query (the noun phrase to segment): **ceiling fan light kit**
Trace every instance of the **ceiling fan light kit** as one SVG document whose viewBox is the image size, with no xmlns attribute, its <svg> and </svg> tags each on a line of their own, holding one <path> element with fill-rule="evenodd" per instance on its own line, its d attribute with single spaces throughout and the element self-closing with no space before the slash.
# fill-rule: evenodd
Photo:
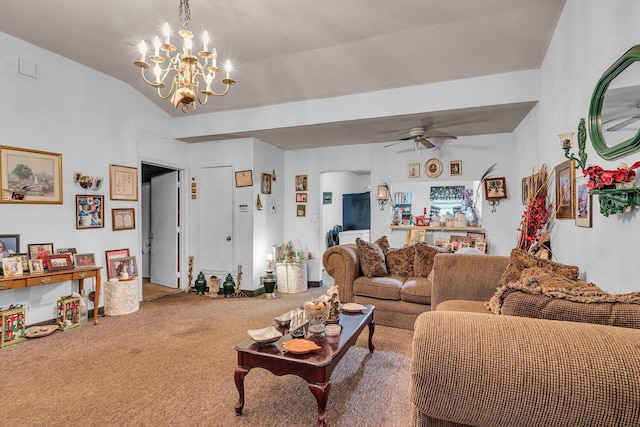
<svg viewBox="0 0 640 427">
<path fill-rule="evenodd" d="M 426 134 L 426 129 L 423 127 L 414 127 L 409 130 L 409 136 L 401 139 L 394 143 L 386 145 L 385 148 L 392 146 L 404 141 L 413 140 L 415 144 L 414 149 L 419 148 L 419 143 L 426 148 L 433 148 L 437 146 L 431 142 L 430 139 L 457 139 L 457 137 L 452 135 L 435 135 L 437 134 L 430 135 Z"/>
</svg>

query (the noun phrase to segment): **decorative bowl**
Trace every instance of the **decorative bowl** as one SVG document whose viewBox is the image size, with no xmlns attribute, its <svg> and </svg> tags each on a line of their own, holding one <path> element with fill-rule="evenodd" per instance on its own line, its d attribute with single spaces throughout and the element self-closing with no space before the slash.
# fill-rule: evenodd
<svg viewBox="0 0 640 427">
<path fill-rule="evenodd" d="M 269 344 L 279 340 L 283 335 L 280 331 L 278 331 L 274 326 L 270 326 L 262 329 L 251 330 L 247 330 L 247 333 L 251 338 L 255 342 L 260 345 Z"/>
<path fill-rule="evenodd" d="M 288 328 L 291 322 L 291 316 L 287 313 L 288 314 L 283 314 L 279 316 L 274 318 L 274 320 L 278 326 Z"/>
</svg>

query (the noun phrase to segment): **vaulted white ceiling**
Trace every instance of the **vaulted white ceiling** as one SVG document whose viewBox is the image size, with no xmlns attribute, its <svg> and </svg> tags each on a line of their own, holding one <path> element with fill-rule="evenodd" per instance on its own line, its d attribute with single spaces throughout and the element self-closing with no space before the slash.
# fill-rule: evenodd
<svg viewBox="0 0 640 427">
<path fill-rule="evenodd" d="M 222 60 L 231 59 L 234 64 L 233 76 L 238 82 L 227 96 L 213 99 L 188 114 L 192 116 L 231 110 L 252 109 L 278 104 L 315 100 L 535 69 L 540 66 L 565 2 L 561 0 L 287 0 L 190 0 L 192 20 L 188 27 L 198 36 L 204 29 L 208 30 Z M 83 0 L 30 0 L 4 3 L 0 17 L 0 31 L 61 55 L 125 82 L 157 104 L 172 117 L 183 117 L 184 113 L 156 95 L 155 89 L 144 83 L 132 62 L 137 56 L 137 45 L 142 38 L 150 42 L 165 21 L 177 29 L 178 0 L 111 0 L 102 2 Z M 410 127 L 424 126 L 445 134 L 469 135 L 508 132 L 513 130 L 535 103 L 527 102 L 514 105 L 485 105 L 447 111 L 414 111 L 389 117 L 373 117 L 319 124 L 285 126 L 215 134 L 191 135 L 184 140 L 193 141 L 252 136 L 288 149 L 325 145 L 329 138 L 338 144 L 388 141 L 404 136 Z"/>
</svg>

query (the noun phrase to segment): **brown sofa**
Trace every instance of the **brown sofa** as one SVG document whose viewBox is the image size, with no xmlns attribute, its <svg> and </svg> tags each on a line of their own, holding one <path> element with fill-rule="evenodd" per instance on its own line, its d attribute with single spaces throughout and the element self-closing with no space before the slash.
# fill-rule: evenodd
<svg viewBox="0 0 640 427">
<path fill-rule="evenodd" d="M 496 293 L 496 289 L 510 257 L 444 254 L 435 256 L 431 302 L 435 310 L 420 315 L 415 324 L 410 376 L 411 425 L 416 426 L 636 426 L 640 425 L 640 330 L 606 325 L 492 314 L 485 305 Z M 523 297 L 522 301 L 530 301 L 533 296 L 546 301 L 544 306 L 536 307 L 535 313 L 555 315 L 566 313 L 572 304 L 578 304 L 583 311 L 597 311 L 596 304 L 610 312 L 615 305 L 609 303 L 597 304 L 596 300 L 606 301 L 612 296 L 590 296 L 587 304 L 576 302 L 565 296 L 549 303 L 547 295 L 528 292 L 505 294 L 505 298 Z M 637 301 L 634 306 L 621 309 L 637 319 Z M 616 315 L 598 322 L 617 322 L 620 316 Z M 564 306 L 560 309 L 551 303 L 558 301 Z"/>
<path fill-rule="evenodd" d="M 345 302 L 354 302 L 364 304 L 372 304 L 376 306 L 376 323 L 383 325 L 407 329 L 413 329 L 413 325 L 419 314 L 431 310 L 432 298 L 430 277 L 418 277 L 410 273 L 404 275 L 392 274 L 376 277 L 367 277 L 363 272 L 361 258 L 356 244 L 343 244 L 328 248 L 323 255 L 323 265 L 326 271 L 334 280 L 334 284 L 338 285 L 340 301 Z"/>
</svg>

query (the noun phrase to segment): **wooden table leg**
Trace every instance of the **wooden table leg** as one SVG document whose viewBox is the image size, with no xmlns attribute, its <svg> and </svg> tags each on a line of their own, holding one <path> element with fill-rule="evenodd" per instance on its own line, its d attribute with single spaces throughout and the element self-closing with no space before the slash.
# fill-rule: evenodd
<svg viewBox="0 0 640 427">
<path fill-rule="evenodd" d="M 325 410 L 331 383 L 329 380 L 327 383 L 321 384 L 309 384 L 309 388 L 316 399 L 318 407 L 318 420 L 317 427 L 325 427 L 326 425 L 324 414 Z"/>
<path fill-rule="evenodd" d="M 372 340 L 375 329 L 375 320 L 371 319 L 373 320 L 368 324 L 369 332 L 368 345 L 370 352 L 373 352 L 374 350 L 374 346 Z"/>
<path fill-rule="evenodd" d="M 98 325 L 100 323 L 98 319 L 99 305 L 99 301 L 101 285 L 101 277 L 99 268 L 96 272 L 96 285 L 95 289 L 94 306 L 94 325 Z"/>
<path fill-rule="evenodd" d="M 239 399 L 235 407 L 236 415 L 241 416 L 244 405 L 244 378 L 247 374 L 250 371 L 239 366 L 235 368 L 234 377 L 235 382 L 239 395 Z"/>
</svg>

